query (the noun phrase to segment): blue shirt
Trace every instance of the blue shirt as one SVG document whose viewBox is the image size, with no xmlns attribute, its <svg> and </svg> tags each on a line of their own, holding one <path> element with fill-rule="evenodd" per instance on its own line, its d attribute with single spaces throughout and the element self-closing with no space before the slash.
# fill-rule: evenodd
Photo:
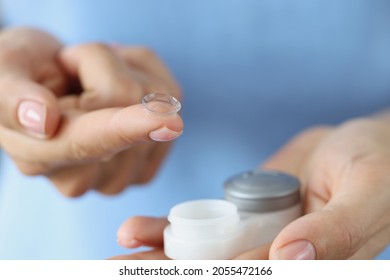
<svg viewBox="0 0 390 280">
<path fill-rule="evenodd" d="M 45 0 L 26 1 L 20 0 L 4 0 L 2 9 L 4 24 L 9 25 L 21 24 L 38 27 L 53 33 L 67 44 L 95 41 L 149 46 L 157 52 L 169 66 L 184 90 L 185 101 L 182 113 L 185 123 L 185 133 L 176 143 L 163 167 L 152 182 L 147 187 L 132 187 L 117 196 L 108 197 L 92 192 L 78 199 L 63 198 L 46 179 L 41 177 L 31 178 L 22 176 L 6 156 L 2 154 L 0 166 L 0 259 L 100 259 L 129 252 L 116 245 L 116 230 L 127 217 L 135 215 L 166 215 L 172 206 L 185 200 L 222 197 L 222 183 L 232 175 L 257 166 L 297 132 L 312 125 L 321 124 L 336 124 L 347 119 L 371 113 L 390 103 L 390 3 L 386 0 L 296 0 L 213 0 L 183 1 L 177 0 L 155 1 L 130 0 L 92 1 L 64 0 L 53 1 Z M 390 258 L 390 253 L 383 253 L 381 258 Z"/>
</svg>

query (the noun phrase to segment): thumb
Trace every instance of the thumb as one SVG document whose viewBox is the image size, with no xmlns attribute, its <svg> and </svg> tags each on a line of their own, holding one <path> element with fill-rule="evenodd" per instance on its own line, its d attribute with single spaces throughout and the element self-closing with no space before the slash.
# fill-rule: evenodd
<svg viewBox="0 0 390 280">
<path fill-rule="evenodd" d="M 270 250 L 270 259 L 304 259 L 308 260 L 321 259 L 348 259 L 355 253 L 360 246 L 360 242 L 364 239 L 362 235 L 366 223 L 363 217 L 366 215 L 361 215 L 361 210 L 357 203 L 351 203 L 349 197 L 348 201 L 334 201 L 330 202 L 321 210 L 306 215 L 294 221 L 281 231 L 273 243 Z"/>
<path fill-rule="evenodd" d="M 55 96 L 50 90 L 42 86 L 24 78 L 13 78 L 11 79 L 3 79 L 0 85 L 0 124 L 10 129 L 28 134 L 40 138 L 49 138 L 55 133 L 60 120 L 60 110 Z"/>
</svg>

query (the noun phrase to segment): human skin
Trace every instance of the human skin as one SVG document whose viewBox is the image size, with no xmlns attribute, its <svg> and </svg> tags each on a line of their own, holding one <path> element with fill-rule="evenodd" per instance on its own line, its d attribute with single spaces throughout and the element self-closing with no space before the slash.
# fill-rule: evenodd
<svg viewBox="0 0 390 280">
<path fill-rule="evenodd" d="M 181 135 L 183 128 L 183 121 L 178 114 L 166 118 L 152 114 L 143 108 L 140 102 L 143 96 L 152 92 L 167 93 L 181 99 L 180 88 L 161 60 L 151 50 L 141 47 L 109 46 L 97 43 L 92 43 L 75 46 L 64 46 L 52 35 L 35 29 L 18 27 L 5 29 L 0 33 L 0 147 L 9 155 L 21 172 L 27 175 L 45 175 L 64 196 L 77 197 L 92 189 L 105 194 L 116 194 L 132 184 L 142 184 L 147 182 L 154 176 L 170 147 L 170 141 Z"/>
<path fill-rule="evenodd" d="M 147 182 L 155 173 L 169 147 L 169 143 L 160 141 L 172 140 L 182 133 L 183 125 L 179 115 L 165 120 L 149 114 L 138 104 L 141 97 L 150 92 L 167 92 L 180 98 L 180 90 L 160 60 L 151 52 L 142 48 L 110 47 L 100 44 L 88 44 L 72 47 L 64 47 L 49 34 L 36 30 L 24 28 L 4 30 L 0 35 L 0 144 L 3 150 L 8 153 L 20 170 L 27 175 L 46 175 L 65 196 L 78 196 L 93 188 L 107 194 L 118 193 L 128 185 Z M 390 114 L 383 114 L 348 121 L 336 127 L 315 127 L 300 133 L 263 164 L 263 168 L 277 169 L 298 176 L 302 183 L 302 195 L 305 214 L 282 230 L 273 243 L 241 254 L 237 259 L 347 259 L 352 258 L 369 259 L 375 256 L 389 243 L 390 233 L 390 176 L 388 171 L 390 166 Z M 166 218 L 133 217 L 126 221 L 118 231 L 119 244 L 131 248 L 144 245 L 153 247 L 153 251 L 115 257 L 134 259 L 164 259 L 162 232 L 167 223 Z M 21 121 L 27 108 L 32 105 L 45 114 L 43 126 L 31 120 Z M 23 101 L 28 101 L 22 112 L 18 112 Z"/>
<path fill-rule="evenodd" d="M 238 259 L 372 259 L 386 247 L 390 241 L 390 114 L 385 112 L 374 116 L 350 120 L 333 127 L 318 126 L 306 130 L 300 133 L 266 161 L 261 167 L 280 170 L 296 176 L 301 180 L 302 186 L 301 192 L 304 209 L 303 216 L 292 222 L 283 229 L 272 243 L 239 255 Z M 124 247 L 133 248 L 143 245 L 153 247 L 152 251 L 114 257 L 113 259 L 155 259 L 164 258 L 162 232 L 167 223 L 166 218 L 132 217 L 123 223 L 118 232 L 118 243 Z"/>
</svg>

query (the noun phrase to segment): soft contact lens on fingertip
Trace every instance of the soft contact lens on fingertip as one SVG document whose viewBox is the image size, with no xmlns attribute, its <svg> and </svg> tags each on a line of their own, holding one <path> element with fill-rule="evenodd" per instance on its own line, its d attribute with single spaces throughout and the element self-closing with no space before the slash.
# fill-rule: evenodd
<svg viewBox="0 0 390 280">
<path fill-rule="evenodd" d="M 174 97 L 167 94 L 159 93 L 152 93 L 145 95 L 142 99 L 142 103 L 145 108 L 150 112 L 161 116 L 167 116 L 175 114 L 181 109 L 181 104 L 178 99 Z"/>
</svg>

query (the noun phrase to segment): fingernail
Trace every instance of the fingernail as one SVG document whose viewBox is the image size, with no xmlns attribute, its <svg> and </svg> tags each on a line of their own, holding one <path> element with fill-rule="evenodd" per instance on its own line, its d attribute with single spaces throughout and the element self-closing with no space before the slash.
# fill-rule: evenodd
<svg viewBox="0 0 390 280">
<path fill-rule="evenodd" d="M 45 132 L 45 128 L 47 109 L 46 105 L 33 101 L 26 100 L 28 101 L 23 101 L 19 104 L 18 111 L 18 117 L 20 124 L 24 126 L 28 130 L 36 134 L 44 136 Z"/>
<path fill-rule="evenodd" d="M 143 244 L 139 241 L 135 239 L 132 240 L 127 243 L 127 247 L 130 248 L 136 248 L 142 245 Z"/>
<path fill-rule="evenodd" d="M 182 131 L 178 132 L 169 129 L 166 127 L 164 127 L 157 130 L 150 132 L 149 135 L 150 138 L 156 141 L 168 141 L 172 140 L 176 138 L 182 134 Z"/>
<path fill-rule="evenodd" d="M 117 239 L 117 243 L 122 246 L 128 248 L 136 248 L 141 246 L 142 244 L 143 243 L 135 239 L 129 240 L 131 241 L 121 240 Z"/>
<path fill-rule="evenodd" d="M 276 259 L 287 260 L 315 260 L 316 256 L 316 251 L 314 246 L 311 242 L 304 240 L 300 240 L 291 243 L 283 247 L 276 252 Z"/>
</svg>

